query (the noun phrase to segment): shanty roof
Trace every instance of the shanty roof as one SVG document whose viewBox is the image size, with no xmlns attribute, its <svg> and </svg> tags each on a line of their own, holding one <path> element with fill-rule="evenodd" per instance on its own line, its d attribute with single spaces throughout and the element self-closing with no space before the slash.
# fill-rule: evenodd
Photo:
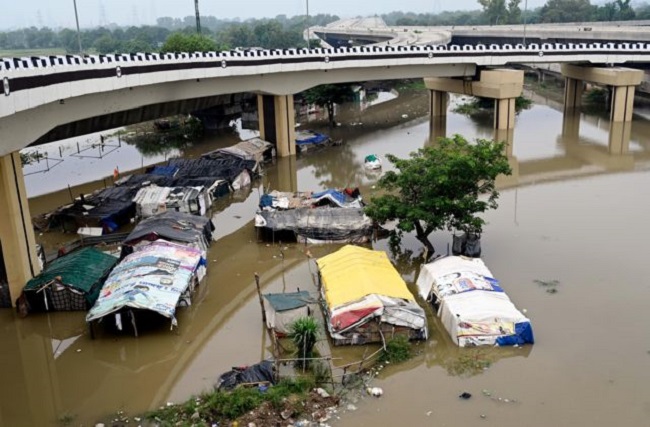
<svg viewBox="0 0 650 427">
<path fill-rule="evenodd" d="M 275 311 L 279 312 L 291 310 L 302 307 L 315 302 L 313 298 L 310 297 L 308 291 L 300 291 L 298 292 L 266 294 L 263 296 L 269 303 Z"/>
<path fill-rule="evenodd" d="M 92 247 L 86 247 L 70 253 L 54 260 L 37 276 L 27 282 L 24 289 L 29 291 L 33 290 L 37 290 L 46 284 L 59 277 L 62 284 L 72 287 L 85 293 L 90 292 L 94 285 L 104 277 L 114 266 L 119 261 L 116 257 L 104 253 Z"/>
<path fill-rule="evenodd" d="M 338 251 L 317 260 L 320 271 L 323 287 L 327 303 L 330 308 L 356 301 L 368 295 L 374 294 L 389 297 L 415 301 L 414 297 L 397 271 L 392 265 L 385 252 L 371 250 L 351 245 L 347 245 Z"/>
</svg>

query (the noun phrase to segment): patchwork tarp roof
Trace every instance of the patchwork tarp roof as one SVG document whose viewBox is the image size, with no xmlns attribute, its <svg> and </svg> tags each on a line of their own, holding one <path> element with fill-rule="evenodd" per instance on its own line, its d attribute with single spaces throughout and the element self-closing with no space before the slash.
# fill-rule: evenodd
<svg viewBox="0 0 650 427">
<path fill-rule="evenodd" d="M 136 248 L 135 252 L 125 258 L 116 266 L 108 277 L 95 304 L 85 317 L 88 322 L 99 319 L 128 307 L 138 309 L 149 310 L 172 319 L 172 324 L 176 326 L 175 310 L 182 294 L 186 292 L 192 285 L 198 270 L 205 262 L 199 249 L 167 242 L 157 241 L 150 244 Z"/>
<path fill-rule="evenodd" d="M 101 281 L 115 265 L 119 261 L 116 257 L 104 253 L 92 247 L 85 247 L 58 258 L 51 262 L 39 275 L 28 281 L 24 288 L 25 292 L 35 292 L 53 280 L 82 292 L 90 306 L 94 303 L 101 287 Z"/>
<path fill-rule="evenodd" d="M 350 303 L 358 300 L 368 295 L 374 294 L 414 301 L 414 297 L 407 287 L 404 281 L 383 251 L 375 251 L 351 245 L 347 245 L 338 251 L 317 260 L 321 274 L 327 305 L 333 307 Z"/>
<path fill-rule="evenodd" d="M 233 157 L 248 160 L 253 160 L 257 162 L 262 162 L 264 159 L 264 153 L 269 149 L 273 148 L 273 144 L 269 142 L 256 137 L 238 143 L 232 146 L 218 149 L 208 153 L 203 154 L 202 157 L 210 158 L 229 157 Z"/>
<path fill-rule="evenodd" d="M 319 208 L 301 208 L 288 210 L 260 211 L 255 218 L 255 226 L 273 231 L 279 231 L 288 230 L 294 232 L 296 236 L 314 242 L 332 241 L 347 242 L 366 242 L 373 232 L 373 221 L 365 215 L 364 210 L 359 208 L 350 208 L 346 209 L 325 207 Z"/>
<path fill-rule="evenodd" d="M 127 237 L 124 242 L 127 245 L 136 243 L 144 239 L 149 240 L 156 240 L 152 237 L 166 239 L 178 242 L 195 244 L 200 248 L 206 250 L 212 239 L 212 231 L 214 231 L 214 226 L 211 219 L 206 217 L 172 211 L 168 211 L 141 221 Z"/>
</svg>

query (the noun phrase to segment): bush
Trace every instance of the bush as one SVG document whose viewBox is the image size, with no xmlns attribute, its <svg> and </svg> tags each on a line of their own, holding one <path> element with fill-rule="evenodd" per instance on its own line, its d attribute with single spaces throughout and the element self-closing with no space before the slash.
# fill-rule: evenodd
<svg viewBox="0 0 650 427">
<path fill-rule="evenodd" d="M 399 335 L 387 341 L 385 350 L 380 357 L 380 361 L 383 362 L 397 363 L 405 361 L 411 358 L 411 345 L 407 336 Z"/>
<path fill-rule="evenodd" d="M 302 359 L 302 363 L 306 366 L 310 363 L 305 359 L 309 359 L 313 357 L 313 351 L 319 335 L 319 325 L 313 317 L 302 317 L 297 319 L 291 324 L 289 326 L 289 331 L 288 336 L 295 345 L 299 359 Z"/>
</svg>

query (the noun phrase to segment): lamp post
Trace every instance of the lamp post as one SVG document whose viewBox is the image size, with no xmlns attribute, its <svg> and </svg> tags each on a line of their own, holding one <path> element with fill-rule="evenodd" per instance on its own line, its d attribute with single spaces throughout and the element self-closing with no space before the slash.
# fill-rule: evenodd
<svg viewBox="0 0 650 427">
<path fill-rule="evenodd" d="M 76 1 L 77 0 L 73 0 L 74 9 L 75 13 L 76 24 L 77 32 L 78 43 L 79 49 L 79 53 L 82 54 L 82 48 L 79 23 Z"/>
</svg>

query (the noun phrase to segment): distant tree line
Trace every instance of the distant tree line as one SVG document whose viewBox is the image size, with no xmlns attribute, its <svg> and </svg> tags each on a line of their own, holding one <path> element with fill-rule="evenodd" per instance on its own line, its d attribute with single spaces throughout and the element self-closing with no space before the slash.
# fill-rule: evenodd
<svg viewBox="0 0 650 427">
<path fill-rule="evenodd" d="M 303 34 L 307 26 L 323 26 L 339 19 L 336 15 L 320 14 L 308 17 L 303 15 L 291 17 L 279 15 L 272 19 L 222 20 L 209 16 L 201 16 L 202 35 L 196 36 L 195 16 L 180 18 L 162 17 L 157 19 L 157 25 L 123 28 L 114 25 L 84 30 L 81 34 L 83 52 L 105 54 L 118 52 L 127 53 L 164 51 L 230 49 L 240 47 L 280 48 L 301 47 L 306 45 Z M 524 22 L 531 23 L 641 20 L 650 19 L 650 3 L 631 4 L 631 0 L 616 0 L 593 6 L 589 0 L 548 0 L 544 6 L 532 10 L 522 11 L 521 0 L 476 0 L 481 9 L 470 11 L 447 11 L 435 14 L 403 12 L 393 12 L 381 16 L 388 25 L 408 26 L 520 24 Z M 69 29 L 54 30 L 49 28 L 29 27 L 0 33 L 0 50 L 30 50 L 61 49 L 68 53 L 78 53 L 79 48 L 76 31 Z"/>
</svg>

